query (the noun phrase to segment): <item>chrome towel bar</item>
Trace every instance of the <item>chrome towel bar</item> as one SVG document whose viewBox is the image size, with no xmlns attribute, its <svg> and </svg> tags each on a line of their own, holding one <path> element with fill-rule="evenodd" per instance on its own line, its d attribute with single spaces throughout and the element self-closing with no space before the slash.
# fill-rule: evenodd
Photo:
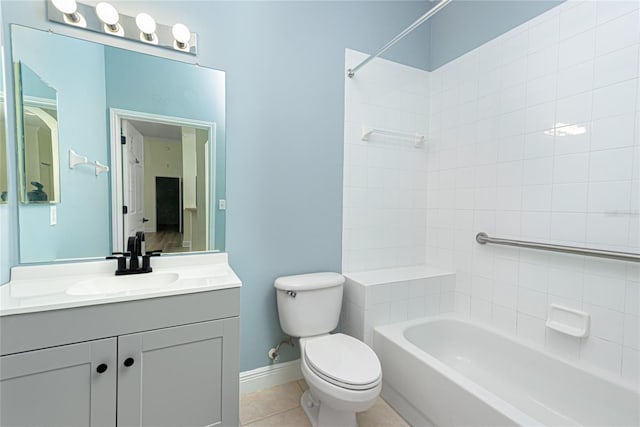
<svg viewBox="0 0 640 427">
<path fill-rule="evenodd" d="M 640 254 L 625 252 L 610 251 L 590 248 L 585 248 L 552 244 L 514 240 L 490 237 L 484 232 L 481 232 L 476 235 L 476 241 L 480 244 L 484 244 L 488 243 L 502 245 L 535 249 L 579 255 L 589 256 L 634 262 L 640 262 Z"/>
</svg>

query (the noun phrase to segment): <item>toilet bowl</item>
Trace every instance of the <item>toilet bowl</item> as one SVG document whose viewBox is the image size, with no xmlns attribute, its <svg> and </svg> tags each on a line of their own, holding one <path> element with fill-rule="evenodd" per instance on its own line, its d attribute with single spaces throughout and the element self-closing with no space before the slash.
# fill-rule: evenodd
<svg viewBox="0 0 640 427">
<path fill-rule="evenodd" d="M 301 397 L 301 404 L 313 427 L 357 427 L 356 413 L 369 409 L 375 402 L 380 393 L 382 376 L 380 363 L 374 351 L 364 343 L 353 337 L 340 333 L 330 334 L 337 326 L 341 308 L 344 277 L 336 273 L 313 273 L 293 276 L 287 276 L 276 279 L 278 311 L 281 326 L 284 332 L 291 336 L 300 338 L 301 370 L 309 388 Z"/>
<path fill-rule="evenodd" d="M 382 377 L 379 361 L 373 350 L 357 339 L 343 334 L 336 334 L 300 339 L 301 353 L 301 371 L 310 389 L 301 397 L 301 405 L 314 427 L 331 426 L 357 426 L 356 413 L 369 409 L 375 402 L 381 391 Z"/>
</svg>

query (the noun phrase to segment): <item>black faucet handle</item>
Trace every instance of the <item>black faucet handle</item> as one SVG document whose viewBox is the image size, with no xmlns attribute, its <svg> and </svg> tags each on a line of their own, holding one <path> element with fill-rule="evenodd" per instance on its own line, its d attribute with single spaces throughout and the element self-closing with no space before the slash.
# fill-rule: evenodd
<svg viewBox="0 0 640 427">
<path fill-rule="evenodd" d="M 161 254 L 155 251 L 151 252 L 148 252 L 144 255 L 142 257 L 142 268 L 143 272 L 152 272 L 152 266 L 151 268 L 150 258 L 160 256 Z"/>
<path fill-rule="evenodd" d="M 123 274 L 127 269 L 126 264 L 126 262 L 128 253 L 124 253 L 116 252 L 115 251 L 114 256 L 107 256 L 106 259 L 116 259 L 117 261 L 117 269 L 115 273 L 117 275 Z"/>
</svg>

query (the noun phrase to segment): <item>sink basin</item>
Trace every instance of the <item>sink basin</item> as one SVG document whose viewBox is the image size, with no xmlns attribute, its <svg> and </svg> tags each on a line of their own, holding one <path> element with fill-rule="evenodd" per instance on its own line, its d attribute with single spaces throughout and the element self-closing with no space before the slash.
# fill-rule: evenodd
<svg viewBox="0 0 640 427">
<path fill-rule="evenodd" d="M 178 280 L 179 276 L 177 273 L 148 273 L 140 274 L 105 277 L 81 281 L 69 287 L 65 292 L 69 295 L 94 295 L 111 294 L 161 288 L 171 284 Z"/>
</svg>

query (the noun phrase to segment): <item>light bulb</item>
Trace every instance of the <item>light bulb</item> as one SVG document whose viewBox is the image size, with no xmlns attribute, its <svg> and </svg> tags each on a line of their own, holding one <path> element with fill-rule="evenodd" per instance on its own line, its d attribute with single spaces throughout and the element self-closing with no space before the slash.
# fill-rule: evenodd
<svg viewBox="0 0 640 427">
<path fill-rule="evenodd" d="M 82 16 L 77 11 L 78 8 L 75 0 L 51 0 L 54 7 L 62 13 L 63 13 L 65 22 L 74 25 L 82 26 L 86 26 L 86 22 Z"/>
<path fill-rule="evenodd" d="M 72 15 L 76 13 L 77 9 L 77 4 L 75 0 L 52 0 L 53 5 L 61 12 L 66 15 Z"/>
<path fill-rule="evenodd" d="M 109 26 L 116 26 L 119 19 L 119 15 L 115 7 L 110 4 L 106 2 L 101 2 L 96 5 L 96 12 L 100 20 L 105 24 Z"/>
<path fill-rule="evenodd" d="M 180 23 L 176 23 L 172 28 L 172 33 L 174 38 L 176 42 L 176 47 L 183 50 L 187 50 L 189 47 L 189 42 L 191 35 L 189 28 L 185 25 Z"/>
<path fill-rule="evenodd" d="M 156 29 L 156 25 L 155 21 L 149 14 L 143 13 L 139 13 L 136 17 L 136 24 L 142 33 L 145 40 L 150 42 L 154 40 L 154 34 Z"/>
</svg>

